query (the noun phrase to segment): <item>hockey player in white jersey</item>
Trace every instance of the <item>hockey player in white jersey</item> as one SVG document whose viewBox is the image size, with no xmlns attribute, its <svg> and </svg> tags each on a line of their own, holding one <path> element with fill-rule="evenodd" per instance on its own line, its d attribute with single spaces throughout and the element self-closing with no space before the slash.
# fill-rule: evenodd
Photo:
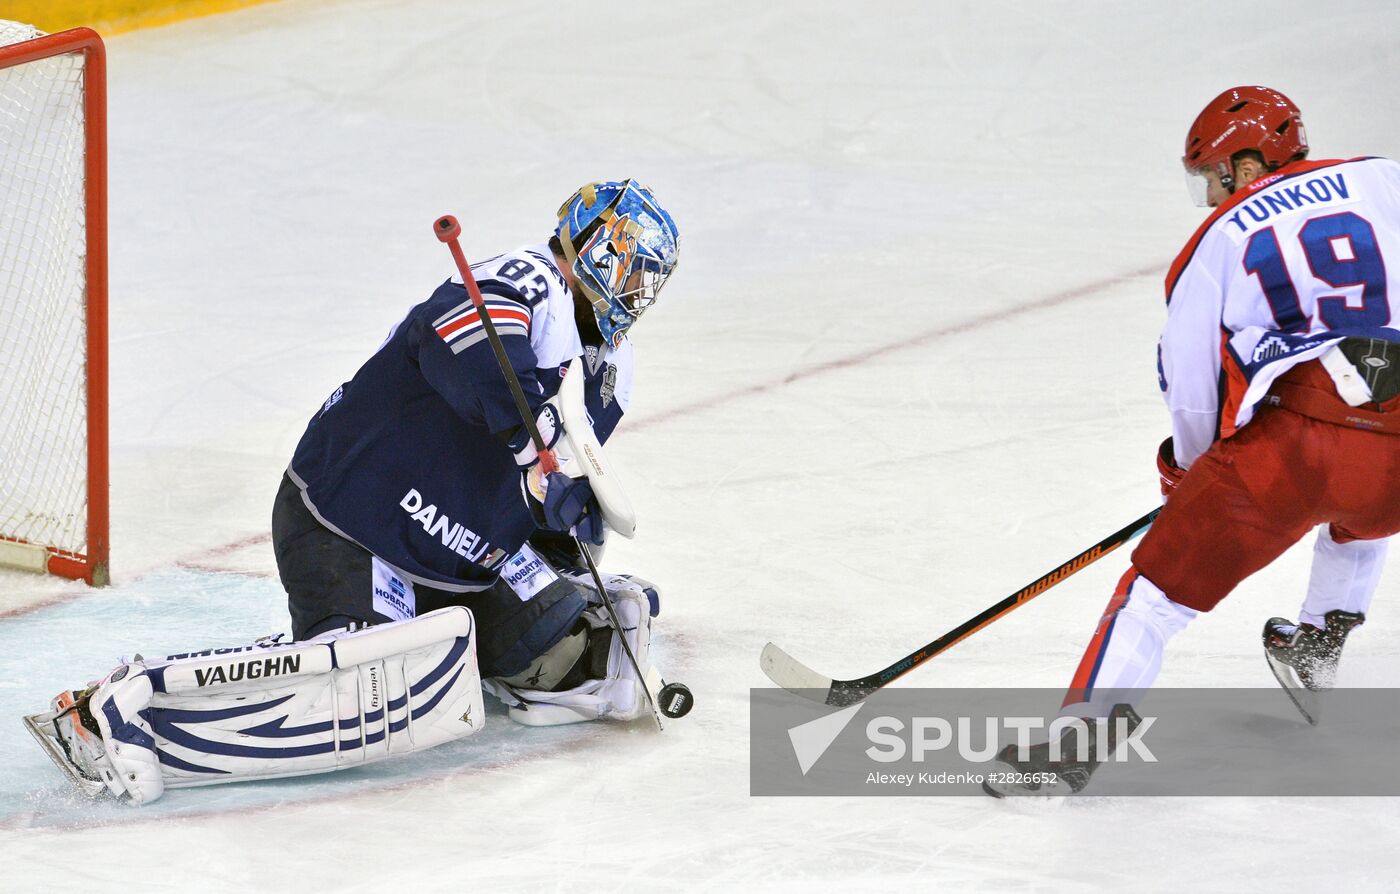
<svg viewBox="0 0 1400 894">
<path fill-rule="evenodd" d="M 1400 530 L 1400 287 L 1389 283 L 1386 271 L 1400 269 L 1400 165 L 1383 158 L 1309 161 L 1307 136 L 1297 106 L 1274 89 L 1250 86 L 1227 90 L 1205 107 L 1189 130 L 1183 162 L 1196 203 L 1215 208 L 1172 264 L 1166 281 L 1167 319 L 1158 347 L 1158 368 L 1173 430 L 1157 457 L 1166 505 L 1138 548 L 1086 651 L 1065 700 L 1065 714 L 1136 717 L 1114 694 L 1152 686 L 1168 639 L 1317 527 L 1311 578 L 1297 623 L 1276 617 L 1264 625 L 1268 664 L 1307 718 L 1316 722 L 1317 692 L 1329 687 L 1348 633 L 1363 622 L 1384 565 L 1388 538 Z M 1050 761 L 1044 749 L 1021 761 L 1010 748 L 998 758 L 1016 769 L 1058 770 L 1063 792 L 1083 788 L 1095 764 Z M 1028 787 L 1001 787 L 992 794 L 1024 793 Z"/>
<path fill-rule="evenodd" d="M 678 230 L 649 188 L 627 179 L 586 184 L 562 205 L 552 239 L 478 262 L 470 271 L 484 298 L 480 312 L 458 274 L 409 311 L 351 380 L 336 388 L 311 420 L 285 474 L 272 511 L 273 544 L 292 619 L 292 639 L 122 663 L 99 682 L 57 696 L 50 711 L 25 718 L 31 731 L 74 783 L 140 804 L 160 796 L 166 788 L 323 772 L 425 748 L 469 734 L 482 726 L 482 686 L 508 704 L 511 717 L 529 726 L 648 715 L 660 680 L 649 664 L 650 628 L 660 602 L 656 586 L 627 574 L 600 577 L 618 617 L 612 618 L 571 537 L 600 545 L 608 529 L 630 537 L 636 524 L 601 451 L 628 406 L 634 366 L 629 330 L 666 283 L 677 262 Z M 518 382 L 538 428 L 564 470 L 545 475 L 511 392 L 510 379 Z M 483 316 L 490 319 L 510 369 L 499 365 Z"/>
</svg>

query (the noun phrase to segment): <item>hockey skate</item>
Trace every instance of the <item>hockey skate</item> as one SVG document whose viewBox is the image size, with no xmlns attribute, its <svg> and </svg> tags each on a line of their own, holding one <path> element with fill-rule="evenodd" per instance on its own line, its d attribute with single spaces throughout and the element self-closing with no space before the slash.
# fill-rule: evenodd
<svg viewBox="0 0 1400 894">
<path fill-rule="evenodd" d="M 1271 618 L 1263 629 L 1263 642 L 1266 659 L 1273 674 L 1305 719 L 1314 726 L 1320 717 L 1320 693 L 1332 688 L 1344 643 L 1351 630 L 1364 623 L 1365 615 L 1333 609 L 1324 616 L 1326 628 L 1320 629 L 1310 624 L 1296 624 L 1284 618 Z"/>
<path fill-rule="evenodd" d="M 1110 712 L 1106 725 L 1102 726 L 1090 719 L 1086 729 L 1068 728 L 1059 739 L 1059 757 L 1052 757 L 1050 742 L 1031 745 L 1025 760 L 1018 758 L 1018 745 L 1008 745 L 995 756 L 995 769 L 985 775 L 982 787 L 987 794 L 997 798 L 1012 796 L 1032 796 L 1051 797 L 1077 794 L 1087 786 L 1092 775 L 1104 761 L 1113 754 L 1120 742 L 1128 738 L 1143 722 L 1130 704 L 1118 704 Z M 1087 736 L 1082 759 L 1079 738 L 1082 734 Z M 1106 731 L 1106 741 L 1099 741 Z"/>
<path fill-rule="evenodd" d="M 98 726 L 89 709 L 89 702 L 96 686 L 81 690 L 62 692 L 53 699 L 51 711 L 23 716 L 24 724 L 52 760 L 79 789 L 90 796 L 99 796 L 107 790 L 102 773 L 112 773 Z"/>
</svg>

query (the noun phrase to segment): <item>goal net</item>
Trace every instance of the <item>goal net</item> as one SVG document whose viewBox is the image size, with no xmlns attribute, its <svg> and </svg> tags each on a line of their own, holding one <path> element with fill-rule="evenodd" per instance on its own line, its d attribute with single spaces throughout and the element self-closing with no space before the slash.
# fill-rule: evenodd
<svg viewBox="0 0 1400 894">
<path fill-rule="evenodd" d="M 86 28 L 46 36 L 27 25 L 0 20 L 0 563 L 103 584 L 107 582 L 108 542 L 106 351 L 105 64 L 101 38 Z"/>
</svg>

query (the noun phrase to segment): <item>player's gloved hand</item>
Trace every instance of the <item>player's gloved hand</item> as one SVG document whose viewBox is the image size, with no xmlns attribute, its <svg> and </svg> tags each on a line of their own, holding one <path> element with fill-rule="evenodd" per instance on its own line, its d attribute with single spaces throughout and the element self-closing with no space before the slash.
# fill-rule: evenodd
<svg viewBox="0 0 1400 894">
<path fill-rule="evenodd" d="M 1159 448 L 1157 460 L 1162 496 L 1168 499 L 1187 471 L 1178 466 L 1175 459 L 1173 439 L 1169 437 L 1164 440 Z"/>
<path fill-rule="evenodd" d="M 544 473 L 534 441 L 523 426 L 510 437 L 508 444 L 522 473 L 524 493 L 537 523 L 546 530 L 575 534 L 581 539 L 596 545 L 602 545 L 604 538 L 601 510 L 587 478 L 572 478 L 560 472 Z M 564 432 L 562 417 L 553 402 L 547 402 L 537 410 L 536 425 L 547 450 L 555 450 Z"/>
<path fill-rule="evenodd" d="M 571 478 L 561 472 L 553 472 L 543 476 L 537 466 L 525 472 L 525 492 L 537 522 L 546 530 L 574 533 L 581 539 L 600 546 L 604 539 L 601 511 L 587 478 Z"/>
</svg>

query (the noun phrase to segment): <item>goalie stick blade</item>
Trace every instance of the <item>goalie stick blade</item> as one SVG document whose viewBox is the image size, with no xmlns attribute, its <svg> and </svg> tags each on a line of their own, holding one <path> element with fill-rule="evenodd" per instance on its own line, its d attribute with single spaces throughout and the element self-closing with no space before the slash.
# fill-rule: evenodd
<svg viewBox="0 0 1400 894">
<path fill-rule="evenodd" d="M 53 762 L 82 793 L 93 798 L 101 797 L 107 790 L 102 782 L 88 778 L 80 773 L 59 742 L 57 731 L 54 725 L 55 714 L 52 711 L 22 716 L 25 726 Z"/>
</svg>

